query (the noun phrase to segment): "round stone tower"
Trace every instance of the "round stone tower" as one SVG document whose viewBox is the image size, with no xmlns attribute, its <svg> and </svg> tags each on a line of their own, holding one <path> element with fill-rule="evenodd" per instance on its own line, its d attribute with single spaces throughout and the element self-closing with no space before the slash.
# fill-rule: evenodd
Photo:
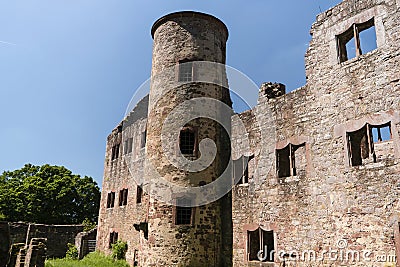
<svg viewBox="0 0 400 267">
<path fill-rule="evenodd" d="M 151 82 L 147 128 L 146 155 L 144 189 L 149 191 L 151 197 L 148 214 L 148 248 L 143 262 L 145 266 L 231 266 L 232 246 L 231 202 L 230 192 L 221 198 L 212 199 L 216 191 L 206 187 L 214 182 L 227 169 L 230 156 L 230 144 L 229 139 L 231 102 L 225 69 L 226 47 L 228 31 L 223 22 L 213 16 L 197 12 L 184 11 L 166 15 L 155 22 L 151 31 L 154 40 Z M 211 201 L 205 201 L 204 195 L 200 196 L 190 189 L 208 189 Z M 221 106 L 228 107 L 228 111 Z"/>
</svg>

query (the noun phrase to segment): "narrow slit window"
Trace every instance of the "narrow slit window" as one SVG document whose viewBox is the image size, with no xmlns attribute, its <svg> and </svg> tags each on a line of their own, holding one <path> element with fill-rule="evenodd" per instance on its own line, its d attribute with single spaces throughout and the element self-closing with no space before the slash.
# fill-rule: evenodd
<svg viewBox="0 0 400 267">
<path fill-rule="evenodd" d="M 127 204 L 128 193 L 128 189 L 122 189 L 121 191 L 120 189 L 119 196 L 119 206 L 126 206 Z"/>
<path fill-rule="evenodd" d="M 110 233 L 109 242 L 109 248 L 112 248 L 112 245 L 116 243 L 117 243 L 118 239 L 118 233 L 116 232 L 112 232 Z"/>
<path fill-rule="evenodd" d="M 179 82 L 188 82 L 193 81 L 193 62 L 187 61 L 181 61 L 183 62 L 179 62 Z"/>
<path fill-rule="evenodd" d="M 141 186 L 137 186 L 137 191 L 136 202 L 137 204 L 142 203 L 143 190 Z"/>
<path fill-rule="evenodd" d="M 142 131 L 141 138 L 141 148 L 144 148 L 146 144 L 146 141 L 147 131 L 146 129 L 143 133 Z"/>
<path fill-rule="evenodd" d="M 111 159 L 114 160 L 118 158 L 119 156 L 119 152 L 120 144 L 117 144 L 112 147 L 112 152 Z"/>
<path fill-rule="evenodd" d="M 180 150 L 183 155 L 187 155 L 191 156 L 195 155 L 195 151 L 196 145 L 195 146 L 196 141 L 195 137 L 195 132 L 191 129 L 183 129 L 185 130 L 181 130 L 180 134 L 179 143 Z"/>
<path fill-rule="evenodd" d="M 115 196 L 115 192 L 109 192 L 107 196 L 107 208 L 113 208 L 114 206 Z"/>
<path fill-rule="evenodd" d="M 186 225 L 191 224 L 192 220 L 192 209 L 190 206 L 190 200 L 189 200 L 185 198 L 178 198 L 176 202 L 177 206 L 176 207 L 176 224 L 179 225 Z"/>
<path fill-rule="evenodd" d="M 358 24 L 354 24 L 347 30 L 341 34 L 336 36 L 338 60 L 340 63 L 359 56 L 366 53 L 371 51 L 377 48 L 376 35 L 376 31 L 374 23 L 374 18 L 371 19 L 363 23 Z"/>
<path fill-rule="evenodd" d="M 132 152 L 132 148 L 133 138 L 129 138 L 125 140 L 124 147 L 124 154 L 128 154 Z"/>
</svg>

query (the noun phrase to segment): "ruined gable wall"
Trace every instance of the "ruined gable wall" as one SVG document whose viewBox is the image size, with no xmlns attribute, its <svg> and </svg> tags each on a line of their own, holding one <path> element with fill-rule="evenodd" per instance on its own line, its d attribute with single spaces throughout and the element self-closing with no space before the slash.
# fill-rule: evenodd
<svg viewBox="0 0 400 267">
<path fill-rule="evenodd" d="M 311 31 L 313 38 L 306 56 L 307 85 L 281 97 L 269 99 L 265 96 L 260 96 L 259 103 L 253 111 L 259 124 L 249 123 L 250 132 L 260 132 L 259 145 L 252 149 L 258 163 L 256 173 L 248 185 L 236 185 L 233 194 L 234 266 L 243 266 L 247 259 L 247 230 L 253 230 L 260 225 L 275 232 L 275 248 L 279 251 L 295 251 L 313 250 L 317 252 L 330 248 L 337 249 L 337 242 L 344 238 L 348 244 L 346 249 L 359 250 L 368 249 L 376 253 L 394 254 L 395 247 L 394 238 L 398 217 L 399 151 L 399 128 L 398 113 L 400 109 L 399 58 L 399 5 L 394 1 L 346 1 L 319 16 Z M 392 121 L 394 155 L 379 162 L 357 167 L 349 166 L 347 152 L 346 131 L 353 131 L 367 123 L 378 124 Z M 378 44 L 378 49 L 339 64 L 336 56 L 335 36 L 354 22 L 367 20 L 375 16 Z M 273 142 L 276 148 L 281 148 L 290 143 L 306 143 L 305 151 L 307 162 L 306 172 L 294 177 L 277 179 L 274 151 L 264 149 Z M 269 119 L 256 114 L 264 114 L 269 105 L 276 120 L 276 132 L 271 131 Z M 299 261 L 296 266 L 309 266 L 310 262 Z M 242 137 L 236 137 L 232 144 L 237 145 Z M 365 266 L 366 262 L 356 262 L 354 266 Z M 339 266 L 339 261 L 332 261 L 333 266 Z"/>
</svg>

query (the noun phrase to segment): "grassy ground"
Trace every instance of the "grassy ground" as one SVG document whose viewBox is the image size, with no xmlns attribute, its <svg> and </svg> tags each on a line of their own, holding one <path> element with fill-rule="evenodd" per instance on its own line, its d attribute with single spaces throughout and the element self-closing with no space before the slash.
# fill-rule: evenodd
<svg viewBox="0 0 400 267">
<path fill-rule="evenodd" d="M 53 260 L 47 260 L 45 266 L 46 267 L 129 267 L 125 260 L 124 262 L 123 260 L 115 261 L 111 258 L 103 255 L 99 253 L 94 252 L 89 254 L 83 259 L 78 261 L 78 260 L 57 259 Z"/>
</svg>

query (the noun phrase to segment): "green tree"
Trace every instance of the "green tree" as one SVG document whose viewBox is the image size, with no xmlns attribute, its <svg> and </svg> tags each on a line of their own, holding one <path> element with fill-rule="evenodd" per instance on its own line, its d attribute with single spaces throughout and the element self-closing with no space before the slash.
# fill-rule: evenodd
<svg viewBox="0 0 400 267">
<path fill-rule="evenodd" d="M 76 175 L 69 170 L 62 166 L 52 166 L 48 165 L 36 166 L 27 163 L 23 168 L 13 171 L 4 172 L 0 177 L 0 212 L 10 221 L 23 221 L 39 223 L 56 224 L 77 224 L 82 222 L 86 218 L 94 222 L 97 220 L 100 198 L 100 190 L 96 183 L 91 177 Z"/>
</svg>

